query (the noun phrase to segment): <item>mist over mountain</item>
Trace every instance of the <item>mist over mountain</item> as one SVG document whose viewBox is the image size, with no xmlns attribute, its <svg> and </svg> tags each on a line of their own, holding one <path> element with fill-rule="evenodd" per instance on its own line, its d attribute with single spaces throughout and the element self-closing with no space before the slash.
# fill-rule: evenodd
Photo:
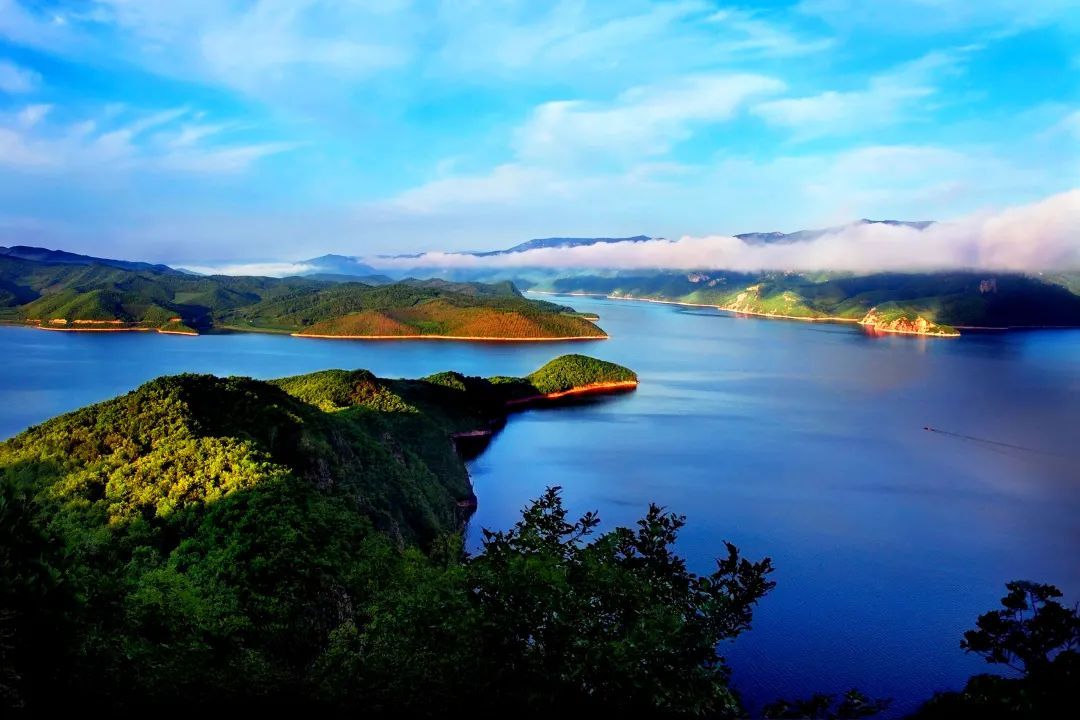
<svg viewBox="0 0 1080 720">
<path fill-rule="evenodd" d="M 1080 190 L 1072 190 L 1026 205 L 939 222 L 926 221 L 862 220 L 838 227 L 785 234 L 774 232 L 666 238 L 614 240 L 568 245 L 532 247 L 518 251 L 483 254 L 450 252 L 429 252 L 413 258 L 379 258 L 379 270 L 384 273 L 453 272 L 492 273 L 498 269 L 518 271 L 541 269 L 563 272 L 581 270 L 675 270 L 720 269 L 747 272 L 774 271 L 813 272 L 927 272 L 951 270 L 988 270 L 1008 272 L 1070 271 L 1080 269 Z"/>
<path fill-rule="evenodd" d="M 1080 190 L 1072 190 L 1026 205 L 944 221 L 921 220 L 863 219 L 845 225 L 791 232 L 765 231 L 730 235 L 688 236 L 672 239 L 640 235 L 622 238 L 553 237 L 530 240 L 504 249 L 485 251 L 431 251 L 417 254 L 368 257 L 328 255 L 290 265 L 284 262 L 284 274 L 383 275 L 396 278 L 433 276 L 459 280 L 519 280 L 524 285 L 538 278 L 581 273 L 657 270 L 726 270 L 744 272 L 928 272 L 967 270 L 1028 273 L 1080 271 Z"/>
<path fill-rule="evenodd" d="M 449 255 L 476 258 L 501 258 L 511 260 L 523 254 L 541 250 L 560 250 L 631 244 L 645 246 L 654 242 L 667 242 L 665 238 L 641 234 L 627 237 L 552 237 L 531 239 L 504 249 L 480 251 L 457 251 L 442 253 L 411 253 L 379 256 L 371 258 L 329 254 L 297 262 L 293 268 L 283 263 L 283 267 L 296 271 L 287 273 L 310 277 L 316 276 L 328 279 L 344 279 L 348 277 L 370 277 L 382 274 L 399 277 L 432 275 L 479 279 L 491 276 L 490 272 L 482 267 L 449 267 L 444 263 L 426 263 L 435 256 Z M 777 231 L 744 233 L 732 236 L 750 245 L 788 244 L 808 241 L 839 232 L 856 225 L 884 225 L 922 230 L 932 225 L 935 221 L 908 221 L 863 219 L 849 225 L 826 228 L 802 230 L 786 233 Z M 534 267 L 515 265 L 522 270 L 544 270 L 543 263 Z M 498 276 L 503 278 L 507 274 L 499 271 Z"/>
<path fill-rule="evenodd" d="M 299 262 L 297 275 L 368 276 L 398 269 L 398 275 L 422 275 L 426 273 L 439 273 L 446 268 L 441 263 L 429 266 L 424 264 L 434 253 L 408 253 L 371 258 L 354 257 L 337 254 L 328 254 Z M 506 258 L 539 250 L 557 250 L 629 244 L 645 244 L 666 239 L 659 237 L 640 234 L 627 237 L 552 237 L 531 239 L 504 249 L 480 251 L 453 251 L 444 254 L 482 258 Z M 848 225 L 795 231 L 790 233 L 775 231 L 737 234 L 732 236 L 750 245 L 789 244 L 814 240 L 826 235 L 839 233 L 853 226 L 882 225 L 922 230 L 934 224 L 934 221 L 910 221 L 862 219 Z M 399 269 L 407 265 L 411 267 L 403 271 Z"/>
</svg>

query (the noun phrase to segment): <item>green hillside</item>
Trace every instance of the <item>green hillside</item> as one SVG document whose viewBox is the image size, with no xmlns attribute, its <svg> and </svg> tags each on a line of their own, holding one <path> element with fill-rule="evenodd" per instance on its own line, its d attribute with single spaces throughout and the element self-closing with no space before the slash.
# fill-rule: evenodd
<svg viewBox="0 0 1080 720">
<path fill-rule="evenodd" d="M 551 361 L 538 370 L 527 376 L 526 380 L 541 393 L 549 393 L 564 392 L 573 388 L 596 384 L 636 382 L 638 378 L 634 372 L 622 366 L 582 355 L 575 354 L 562 356 Z"/>
<path fill-rule="evenodd" d="M 737 312 L 782 317 L 860 321 L 889 331 L 894 324 L 918 323 L 934 334 L 956 334 L 956 327 L 989 327 L 1080 326 L 1080 298 L 1070 275 L 1048 277 L 1013 274 L 960 272 L 940 273 L 881 273 L 858 276 L 832 273 L 767 273 L 753 274 L 714 271 L 685 273 L 619 274 L 611 276 L 580 276 L 555 280 L 545 287 L 560 293 L 589 293 L 710 305 Z"/>
<path fill-rule="evenodd" d="M 532 384 L 526 377 L 507 384 L 445 372 L 424 380 L 382 380 L 365 371 L 332 370 L 266 382 L 248 378 L 181 375 L 156 379 L 123 396 L 50 420 L 0 444 L 0 514 L 21 506 L 63 570 L 50 599 L 62 597 L 69 644 L 50 648 L 56 667 L 25 667 L 43 659 L 33 650 L 52 635 L 20 633 L 42 618 L 37 611 L 16 620 L 15 658 L 0 646 L 0 659 L 39 681 L 77 687 L 84 697 L 103 699 L 120 687 L 133 703 L 197 692 L 201 698 L 313 693 L 313 663 L 331 663 L 335 631 L 359 623 L 384 583 L 412 556 L 404 548 L 431 548 L 460 529 L 475 503 L 467 474 L 452 438 L 455 433 L 496 428 L 507 415 L 507 401 Z M 634 375 L 624 367 L 570 355 L 547 365 L 585 384 Z M 3 581 L 0 592 L 5 609 L 25 591 Z M 0 554 L 6 575 L 13 560 L 6 550 Z M 11 618 L 4 614 L 0 627 L 7 632 Z"/>
<path fill-rule="evenodd" d="M 338 336 L 445 336 L 508 339 L 548 339 L 607 336 L 598 326 L 564 306 L 524 298 L 509 281 L 490 285 L 414 279 L 386 285 L 293 278 L 274 278 L 188 275 L 169 270 L 134 270 L 102 265 L 62 265 L 0 256 L 0 320 L 26 323 L 54 329 L 157 329 L 181 332 L 201 332 L 224 329 Z"/>
</svg>

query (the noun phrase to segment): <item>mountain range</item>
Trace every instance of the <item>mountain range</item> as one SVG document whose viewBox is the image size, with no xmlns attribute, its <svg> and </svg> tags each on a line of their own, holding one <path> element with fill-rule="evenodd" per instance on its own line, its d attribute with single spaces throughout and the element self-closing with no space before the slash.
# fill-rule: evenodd
<svg viewBox="0 0 1080 720">
<path fill-rule="evenodd" d="M 490 270 L 478 269 L 461 269 L 449 270 L 424 264 L 424 253 L 382 255 L 377 258 L 360 258 L 336 254 L 329 254 L 301 261 L 299 264 L 308 267 L 301 275 L 333 276 L 338 275 L 373 276 L 381 274 L 393 277 L 417 276 L 431 274 L 459 280 L 472 279 L 499 279 L 510 277 L 505 269 L 492 275 Z M 478 257 L 492 257 L 513 255 L 535 250 L 583 247 L 619 243 L 644 243 L 665 238 L 640 234 L 626 237 L 553 237 L 532 239 L 504 249 L 481 251 L 459 251 L 448 254 Z M 786 244 L 810 241 L 831 233 L 835 233 L 855 225 L 882 225 L 899 226 L 923 230 L 935 221 L 910 221 L 862 219 L 847 225 L 795 231 L 790 233 L 776 231 L 743 233 L 733 236 L 751 245 Z M 415 259 L 417 264 L 403 269 L 400 260 Z M 391 267 L 379 267 L 379 259 L 395 261 Z M 514 279 L 521 279 L 519 270 Z"/>
<path fill-rule="evenodd" d="M 415 265 L 328 254 L 297 263 L 303 274 L 286 278 L 202 276 L 151 263 L 95 257 L 42 248 L 17 246 L 0 249 L 0 321 L 46 324 L 121 326 L 188 332 L 225 328 L 339 336 L 416 335 L 523 337 L 604 336 L 602 331 L 564 306 L 527 300 L 518 289 L 565 294 L 590 294 L 711 306 L 739 313 L 769 317 L 857 322 L 882 331 L 953 336 L 963 329 L 1050 326 L 1080 327 L 1080 273 L 1016 273 L 979 271 L 917 272 L 733 272 L 721 268 L 630 270 L 487 265 L 453 268 L 425 265 L 424 255 L 396 255 L 392 259 L 415 258 Z M 582 247 L 616 243 L 646 243 L 660 239 L 640 234 L 628 237 L 556 237 L 533 239 L 502 250 L 456 253 L 478 257 L 521 254 L 541 249 Z M 746 233 L 735 236 L 751 245 L 802 243 L 852 226 L 785 232 Z M 862 220 L 852 225 L 887 225 L 923 230 L 934 221 Z"/>
<path fill-rule="evenodd" d="M 54 250 L 38 247 L 24 246 L 0 247 L 0 257 L 25 260 L 52 265 L 99 265 L 129 270 L 178 273 L 187 274 L 182 270 L 178 270 L 163 264 L 155 264 L 144 262 L 120 260 L 83 255 L 60 250 Z"/>
</svg>

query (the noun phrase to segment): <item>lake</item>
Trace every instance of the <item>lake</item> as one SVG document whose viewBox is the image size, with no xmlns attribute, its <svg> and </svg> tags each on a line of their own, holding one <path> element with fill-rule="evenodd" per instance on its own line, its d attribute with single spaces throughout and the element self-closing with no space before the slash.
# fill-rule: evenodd
<svg viewBox="0 0 1080 720">
<path fill-rule="evenodd" d="M 192 338 L 143 333 L 65 333 L 0 327 L 0 438 L 54 415 L 122 393 L 155 376 L 188 371 L 275 377 L 329 368 L 367 368 L 382 376 L 414 377 L 449 368 L 476 375 L 524 375 L 558 354 L 581 351 L 637 370 L 642 383 L 636 393 L 517 415 L 470 466 L 480 506 L 468 529 L 470 546 L 477 546 L 480 527 L 507 528 L 525 503 L 549 485 L 559 484 L 572 511 L 599 510 L 606 527 L 634 522 L 652 500 L 688 517 L 679 548 L 697 571 L 707 571 L 728 539 L 750 557 L 772 556 L 777 586 L 755 612 L 754 629 L 723 650 L 734 670 L 733 682 L 752 709 L 773 698 L 859 688 L 873 696 L 895 698 L 891 716 L 902 715 L 937 689 L 958 688 L 968 676 L 989 666 L 959 649 L 962 632 L 997 604 L 1009 579 L 1055 583 L 1076 601 L 1080 585 L 1080 330 L 970 333 L 956 340 L 868 335 L 856 326 L 738 318 L 706 309 L 577 297 L 564 302 L 598 314 L 611 339 L 601 342 L 512 344 L 313 340 L 258 334 L 211 335 Z"/>
</svg>

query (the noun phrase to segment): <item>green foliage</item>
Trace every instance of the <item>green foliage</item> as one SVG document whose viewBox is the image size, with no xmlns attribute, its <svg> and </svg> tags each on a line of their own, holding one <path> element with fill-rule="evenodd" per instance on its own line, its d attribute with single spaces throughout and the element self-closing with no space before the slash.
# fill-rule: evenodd
<svg viewBox="0 0 1080 720">
<path fill-rule="evenodd" d="M 871 308 L 895 308 L 911 320 L 918 315 L 944 326 L 980 326 L 1001 327 L 1051 325 L 1080 326 L 1080 301 L 1075 274 L 1033 275 L 957 272 L 929 273 L 878 273 L 863 275 L 840 273 L 789 273 L 767 272 L 751 274 L 720 271 L 683 273 L 619 274 L 612 276 L 579 276 L 553 280 L 551 288 L 559 292 L 597 293 L 721 306 L 743 311 L 803 317 L 832 317 L 861 320 Z"/>
<path fill-rule="evenodd" d="M 324 687 L 332 688 L 338 703 L 366 702 L 412 714 L 476 711 L 482 715 L 566 711 L 632 711 L 653 716 L 736 716 L 740 707 L 727 685 L 728 672 L 716 646 L 749 628 L 752 606 L 771 588 L 769 559 L 752 564 L 730 544 L 713 573 L 703 577 L 690 572 L 671 548 L 685 520 L 653 505 L 635 529 L 619 528 L 593 538 L 599 521 L 593 512 L 569 522 L 557 488 L 552 488 L 523 512 L 522 519 L 508 532 L 486 532 L 481 554 L 463 561 L 414 571 L 372 611 L 374 620 L 365 631 L 355 626 L 343 627 L 320 669 Z M 367 664 L 357 664 L 355 652 L 364 647 L 370 654 Z"/>
<path fill-rule="evenodd" d="M 510 338 L 587 336 L 604 338 L 604 333 L 588 320 L 567 314 L 568 307 L 524 298 L 511 283 L 454 283 L 438 280 L 412 280 L 377 286 L 354 281 L 338 282 L 304 278 L 272 278 L 187 275 L 166 270 L 128 269 L 102 264 L 80 265 L 49 264 L 0 256 L 0 317 L 9 321 L 66 319 L 69 326 L 94 327 L 88 321 L 122 321 L 122 327 L 150 327 L 182 332 L 224 328 L 278 332 L 308 331 L 316 334 L 339 335 L 417 334 Z"/>
<path fill-rule="evenodd" d="M 437 373 L 424 378 L 425 381 L 434 385 L 438 385 L 456 390 L 463 391 L 467 389 L 465 382 L 465 377 L 459 373 L 451 371 L 444 371 L 446 372 Z"/>
<path fill-rule="evenodd" d="M 856 689 L 851 689 L 838 699 L 834 695 L 818 694 L 804 700 L 781 700 L 768 704 L 763 710 L 762 717 L 773 719 L 808 720 L 852 720 L 874 716 L 887 710 L 891 704 L 890 700 L 874 699 L 868 697 Z"/>
<path fill-rule="evenodd" d="M 1025 675 L 1037 674 L 1045 671 L 1060 653 L 1074 650 L 1080 643 L 1080 618 L 1075 607 L 1066 609 L 1056 600 L 1063 595 L 1055 586 L 1024 581 L 1015 581 L 1006 584 L 1008 593 L 1001 601 L 1003 609 L 986 613 L 979 617 L 976 630 L 967 631 L 961 644 L 963 649 L 983 656 L 988 663 L 1004 664 Z"/>
<path fill-rule="evenodd" d="M 445 372 L 422 381 L 381 380 L 364 371 L 329 371 L 268 382 L 187 374 L 155 380 L 122 397 L 54 419 L 0 445 L 0 694 L 6 703 L 43 711 L 67 708 L 219 708 L 232 704 L 321 706 L 337 711 L 437 713 L 449 708 L 536 712 L 544 709 L 647 708 L 666 715 L 738 713 L 716 645 L 748 628 L 754 603 L 771 588 L 769 560 L 751 564 L 731 545 L 711 575 L 697 576 L 671 550 L 684 519 L 652 506 L 636 529 L 619 528 L 593 538 L 598 520 L 592 512 L 571 523 L 556 489 L 548 490 L 508 532 L 486 533 L 482 554 L 467 558 L 460 549 L 461 501 L 471 498 L 463 468 L 447 436 L 454 428 L 491 422 L 504 415 L 509 385 Z M 611 368 L 583 357 L 565 363 L 581 368 Z"/>
<path fill-rule="evenodd" d="M 623 366 L 578 354 L 568 354 L 555 359 L 525 378 L 541 393 L 552 393 L 592 384 L 614 382 L 637 382 L 636 374 Z"/>
<path fill-rule="evenodd" d="M 988 663 L 1004 665 L 1012 669 L 1019 677 L 1005 677 L 987 674 L 973 676 L 961 692 L 939 693 L 912 717 L 926 719 L 960 717 L 1031 718 L 1053 717 L 1059 714 L 1075 696 L 1076 687 L 1080 684 L 1080 615 L 1076 606 L 1066 607 L 1056 600 L 1063 595 L 1056 586 L 1015 580 L 1006 585 L 1008 592 L 1001 600 L 1002 609 L 985 613 L 978 618 L 976 629 L 965 632 L 961 645 L 964 650 L 981 655 Z"/>
<path fill-rule="evenodd" d="M 367 370 L 348 371 L 338 370 L 328 370 L 309 374 L 279 379 L 271 382 L 289 394 L 326 411 L 333 411 L 355 406 L 361 406 L 381 412 L 416 412 L 415 408 L 387 388 L 385 384 Z"/>
</svg>

